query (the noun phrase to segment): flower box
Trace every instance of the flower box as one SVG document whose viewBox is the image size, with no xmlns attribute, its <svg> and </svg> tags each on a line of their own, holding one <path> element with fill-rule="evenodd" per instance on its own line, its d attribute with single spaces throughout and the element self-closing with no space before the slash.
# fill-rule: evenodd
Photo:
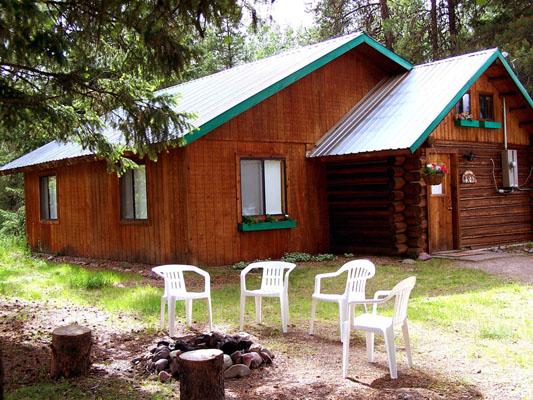
<svg viewBox="0 0 533 400">
<path fill-rule="evenodd" d="M 491 121 L 480 121 L 480 126 L 484 128 L 495 129 L 499 129 L 502 127 L 502 123 L 501 122 Z"/>
<path fill-rule="evenodd" d="M 424 174 L 423 177 L 424 181 L 429 185 L 437 185 L 441 184 L 445 174 L 443 173 L 434 173 L 432 174 Z"/>
<path fill-rule="evenodd" d="M 296 227 L 296 221 L 291 219 L 287 219 L 287 220 L 252 223 L 238 223 L 238 230 L 242 232 L 257 231 L 269 230 L 284 229 L 290 229 Z"/>
<path fill-rule="evenodd" d="M 455 120 L 455 124 L 456 126 L 467 127 L 479 127 L 480 125 L 480 121 L 476 120 L 462 119 L 457 119 Z"/>
</svg>

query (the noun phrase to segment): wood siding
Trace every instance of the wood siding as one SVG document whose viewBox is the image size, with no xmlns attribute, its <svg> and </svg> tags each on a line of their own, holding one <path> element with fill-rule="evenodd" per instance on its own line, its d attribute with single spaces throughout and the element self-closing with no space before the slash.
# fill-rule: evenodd
<svg viewBox="0 0 533 400">
<path fill-rule="evenodd" d="M 26 172 L 25 177 L 28 242 L 32 248 L 57 253 L 156 264 L 174 262 L 217 265 L 269 257 L 276 258 L 288 251 L 322 252 L 329 248 L 328 225 L 324 166 L 318 162 L 306 159 L 306 153 L 318 139 L 386 75 L 379 60 L 375 62 L 365 53 L 356 48 L 229 121 L 204 137 L 185 147 L 162 154 L 157 163 L 147 162 L 148 209 L 149 219 L 145 222 L 121 222 L 118 181 L 115 175 L 107 173 L 105 162 L 83 162 L 68 166 L 57 165 L 55 170 Z M 287 192 L 287 211 L 297 222 L 297 228 L 255 232 L 238 232 L 237 225 L 241 220 L 240 212 L 239 161 L 240 156 L 272 157 L 279 156 L 286 160 Z M 57 174 L 59 220 L 53 223 L 39 221 L 38 176 L 51 172 Z"/>
</svg>

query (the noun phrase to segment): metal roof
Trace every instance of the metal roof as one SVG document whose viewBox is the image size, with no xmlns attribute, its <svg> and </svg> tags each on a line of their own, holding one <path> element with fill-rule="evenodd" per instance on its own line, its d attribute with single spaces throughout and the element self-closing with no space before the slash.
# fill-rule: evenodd
<svg viewBox="0 0 533 400">
<path fill-rule="evenodd" d="M 186 143 L 190 143 L 263 100 L 364 42 L 397 64 L 401 69 L 409 70 L 412 65 L 387 49 L 364 33 L 355 33 L 316 44 L 292 50 L 253 62 L 245 64 L 185 83 L 161 90 L 157 93 L 175 94 L 180 96 L 177 112 L 184 111 L 196 114 L 198 118 L 191 122 L 199 129 L 189 133 L 176 135 L 183 138 Z M 89 151 L 82 149 L 78 144 L 52 142 L 3 166 L 0 171 L 4 171 L 22 168 L 32 165 L 89 155 Z M 116 140 L 121 137 L 119 133 L 108 130 L 105 135 Z"/>
<path fill-rule="evenodd" d="M 410 71 L 384 80 L 364 98 L 318 142 L 316 147 L 307 155 L 311 157 L 342 155 L 389 150 L 409 149 L 413 152 L 419 146 L 471 85 L 501 53 L 496 49 L 491 49 L 416 66 Z"/>
</svg>

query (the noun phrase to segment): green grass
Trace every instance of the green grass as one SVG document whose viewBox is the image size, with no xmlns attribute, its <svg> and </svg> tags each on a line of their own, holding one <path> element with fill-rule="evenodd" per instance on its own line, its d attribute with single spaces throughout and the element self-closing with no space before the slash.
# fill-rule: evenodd
<svg viewBox="0 0 533 400">
<path fill-rule="evenodd" d="M 448 261 L 434 259 L 428 262 L 418 262 L 412 265 L 401 264 L 378 266 L 376 276 L 367 282 L 367 296 L 379 289 L 391 289 L 400 279 L 416 274 L 417 284 L 412 294 L 409 310 L 409 319 L 416 323 L 467 339 L 470 346 L 467 350 L 472 354 L 483 353 L 499 363 L 515 363 L 521 366 L 533 365 L 533 354 L 522 351 L 522 345 L 533 342 L 532 316 L 532 287 L 493 276 L 478 270 L 456 268 Z M 109 312 L 126 311 L 138 317 L 149 327 L 155 327 L 159 314 L 161 287 L 141 282 L 139 275 L 86 268 L 67 264 L 58 264 L 34 258 L 17 242 L 4 240 L 0 244 L 0 296 L 14 296 L 34 300 L 51 300 L 98 307 Z M 205 268 L 211 273 L 214 323 L 225 329 L 238 329 L 239 309 L 239 272 L 228 266 Z M 290 276 L 290 301 L 291 323 L 305 330 L 310 310 L 310 301 L 316 274 L 336 270 L 342 263 L 343 259 L 307 265 L 302 263 Z M 274 299 L 264 299 L 264 321 L 273 336 L 279 332 L 279 302 Z M 319 323 L 335 329 L 338 318 L 337 305 L 330 303 L 319 303 L 317 316 Z M 323 282 L 323 292 L 338 293 L 344 289 L 345 276 Z M 203 321 L 206 314 L 206 301 L 196 301 L 194 305 L 194 318 Z M 246 320 L 252 327 L 253 317 L 253 299 L 248 299 Z M 250 274 L 249 287 L 259 284 L 259 274 Z M 193 277 L 192 287 L 201 287 L 203 281 Z M 183 304 L 178 303 L 177 312 L 180 317 L 184 314 Z"/>
</svg>

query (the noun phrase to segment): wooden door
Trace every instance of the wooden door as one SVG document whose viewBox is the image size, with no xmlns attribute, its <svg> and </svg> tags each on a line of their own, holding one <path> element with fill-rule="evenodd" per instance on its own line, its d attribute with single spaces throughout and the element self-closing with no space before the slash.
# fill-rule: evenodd
<svg viewBox="0 0 533 400">
<path fill-rule="evenodd" d="M 453 249 L 453 212 L 452 189 L 451 180 L 455 169 L 451 165 L 451 154 L 432 154 L 428 156 L 428 163 L 436 163 L 445 165 L 450 171 L 444 178 L 440 185 L 428 185 L 429 225 L 429 248 L 430 252 L 449 250 Z"/>
</svg>

